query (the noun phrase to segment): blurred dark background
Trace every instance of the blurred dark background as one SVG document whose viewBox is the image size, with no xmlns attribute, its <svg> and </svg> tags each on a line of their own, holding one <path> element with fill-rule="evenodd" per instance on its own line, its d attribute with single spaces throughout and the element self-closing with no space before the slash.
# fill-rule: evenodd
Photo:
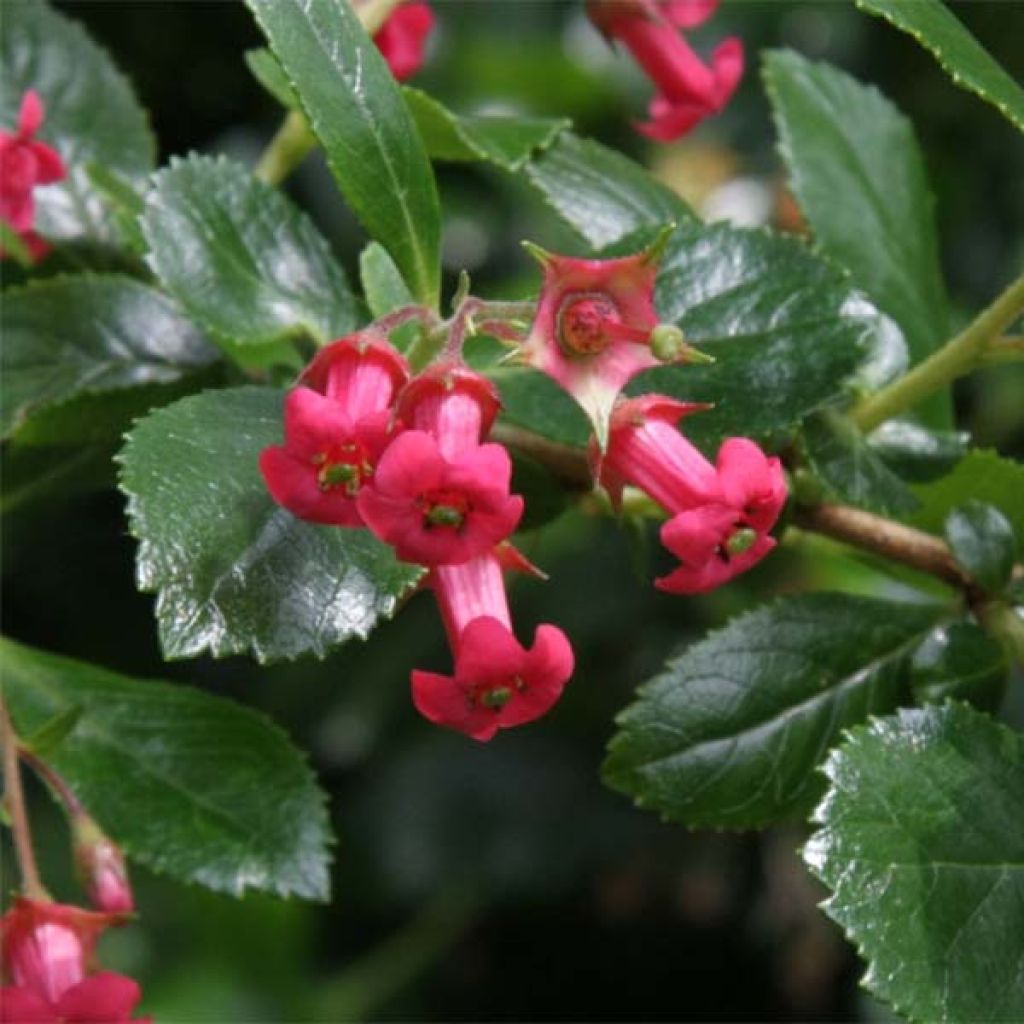
<svg viewBox="0 0 1024 1024">
<path fill-rule="evenodd" d="M 659 822 L 601 786 L 598 772 L 614 715 L 675 650 L 738 612 L 780 590 L 827 586 L 878 592 L 893 587 L 855 560 L 821 549 L 787 548 L 744 580 L 702 600 L 668 598 L 648 585 L 659 555 L 643 558 L 612 525 L 573 511 L 524 540 L 527 554 L 552 574 L 550 583 L 516 583 L 512 602 L 522 638 L 540 621 L 558 621 L 575 641 L 579 667 L 562 703 L 546 720 L 483 745 L 432 728 L 413 712 L 407 690 L 411 666 L 447 670 L 446 645 L 430 599 L 418 598 L 392 623 L 328 659 L 264 668 L 241 658 L 162 663 L 149 598 L 136 592 L 121 499 L 112 489 L 14 510 L 3 520 L 4 629 L 16 639 L 132 674 L 181 680 L 252 703 L 273 714 L 311 755 L 331 798 L 338 839 L 331 906 L 221 898 L 135 870 L 142 921 L 106 939 L 105 960 L 145 984 L 145 1010 L 161 1021 L 410 1020 L 885 1020 L 886 1012 L 859 994 L 857 960 L 815 905 L 825 895 L 807 877 L 795 852 L 805 837 L 799 826 L 755 835 L 694 834 Z M 613 55 L 586 21 L 579 3 L 435 2 L 439 25 L 425 70 L 413 81 L 461 111 L 508 110 L 572 117 L 577 128 L 642 160 L 710 215 L 778 220 L 781 183 L 771 120 L 758 78 L 758 50 L 789 45 L 875 83 L 914 120 L 933 182 L 949 287 L 961 320 L 989 300 L 1024 262 L 1024 157 L 1020 136 L 994 109 L 953 86 L 926 52 L 881 22 L 840 3 L 733 3 L 694 36 L 700 48 L 731 32 L 743 37 L 750 66 L 729 111 L 676 146 L 655 148 L 631 131 L 630 120 L 641 117 L 650 88 L 627 60 Z M 281 113 L 245 69 L 242 52 L 263 42 L 241 2 L 60 3 L 111 52 L 151 111 L 163 158 L 197 149 L 254 161 L 276 128 Z M 442 173 L 447 271 L 470 268 L 479 291 L 497 295 L 521 291 L 535 280 L 518 244 L 525 236 L 552 247 L 574 244 L 512 180 L 488 169 L 446 167 Z M 957 391 L 958 412 L 979 443 L 1020 455 L 1023 377 L 1004 371 L 974 377 Z M 288 184 L 352 270 L 364 239 L 315 156 Z M 1012 74 L 1023 72 L 1024 3 L 955 4 L 956 12 Z M 59 895 L 73 896 L 59 816 L 36 791 L 47 870 Z"/>
</svg>

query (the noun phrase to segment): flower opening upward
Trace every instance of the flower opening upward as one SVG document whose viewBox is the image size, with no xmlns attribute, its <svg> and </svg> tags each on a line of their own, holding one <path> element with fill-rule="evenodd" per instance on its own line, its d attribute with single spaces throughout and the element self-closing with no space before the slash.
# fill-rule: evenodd
<svg viewBox="0 0 1024 1024">
<path fill-rule="evenodd" d="M 696 27 L 711 17 L 717 6 L 717 0 L 588 0 L 588 11 L 591 19 L 607 38 L 617 40 L 627 48 L 659 90 L 649 105 L 650 120 L 636 127 L 642 133 L 661 142 L 672 141 L 687 133 L 703 119 L 721 111 L 734 93 L 743 73 L 744 53 L 739 38 L 730 37 L 718 45 L 711 55 L 710 64 L 704 64 L 679 30 Z"/>
<path fill-rule="evenodd" d="M 402 4 L 394 10 L 374 36 L 374 41 L 387 62 L 393 75 L 399 82 L 415 75 L 422 65 L 426 41 L 434 25 L 434 14 L 427 3 L 415 0 Z"/>
<path fill-rule="evenodd" d="M 655 581 L 658 588 L 675 593 L 698 593 L 711 590 L 758 563 L 777 543 L 767 534 L 777 520 L 788 494 L 780 461 L 766 456 L 754 442 L 744 438 L 730 438 L 723 443 L 714 466 L 673 425 L 684 415 L 701 408 L 655 394 L 618 403 L 613 417 L 609 445 L 601 466 L 602 482 L 617 503 L 626 483 L 643 490 L 673 517 L 661 527 L 662 544 L 682 562 L 676 570 Z"/>
<path fill-rule="evenodd" d="M 88 973 L 88 967 L 98 935 L 115 920 L 110 915 L 89 912 L 70 905 L 18 898 L 1 921 L 4 975 L 11 983 L 0 988 L 0 1023 L 10 1024 L 128 1024 L 141 994 L 138 984 L 131 979 L 111 972 Z"/>
<path fill-rule="evenodd" d="M 65 165 L 56 150 L 35 138 L 42 124 L 45 112 L 42 101 L 34 90 L 28 90 L 22 99 L 15 133 L 0 132 L 0 219 L 21 239 L 33 260 L 38 260 L 48 252 L 50 246 L 34 231 L 35 217 L 34 190 L 37 186 L 51 184 L 63 179 L 67 173 Z M 0 248 L 0 259 L 5 254 Z"/>
<path fill-rule="evenodd" d="M 373 476 L 378 459 L 400 428 L 392 416 L 391 405 L 396 393 L 409 376 L 404 359 L 381 338 L 358 333 L 335 342 L 320 351 L 285 400 L 284 419 L 285 445 L 264 448 L 259 465 L 273 499 L 298 517 L 319 523 L 346 526 L 363 526 L 356 500 L 362 486 Z"/>
<path fill-rule="evenodd" d="M 523 724 L 541 717 L 556 703 L 573 670 L 573 655 L 568 639 L 556 626 L 539 625 L 531 649 L 522 648 L 513 633 L 502 573 L 504 559 L 497 549 L 457 566 L 439 566 L 431 572 L 430 585 L 435 592 L 456 663 L 452 677 L 414 669 L 412 676 L 413 699 L 418 711 L 431 721 L 483 741 L 491 740 L 498 730 Z"/>
</svg>

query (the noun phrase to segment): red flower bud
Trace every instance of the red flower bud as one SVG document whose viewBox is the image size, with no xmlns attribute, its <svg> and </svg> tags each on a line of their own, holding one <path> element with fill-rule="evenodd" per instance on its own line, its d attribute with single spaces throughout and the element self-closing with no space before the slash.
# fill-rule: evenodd
<svg viewBox="0 0 1024 1024">
<path fill-rule="evenodd" d="M 426 40 L 434 25 L 434 15 L 428 4 L 421 2 L 409 2 L 401 5 L 394 10 L 374 36 L 374 41 L 398 81 L 403 81 L 416 73 L 422 65 Z"/>
<path fill-rule="evenodd" d="M 88 893 L 90 901 L 97 910 L 110 914 L 122 915 L 134 912 L 134 898 L 124 858 L 118 846 L 109 839 L 89 816 L 83 813 L 74 814 L 72 823 L 75 861 L 80 878 Z"/>
</svg>

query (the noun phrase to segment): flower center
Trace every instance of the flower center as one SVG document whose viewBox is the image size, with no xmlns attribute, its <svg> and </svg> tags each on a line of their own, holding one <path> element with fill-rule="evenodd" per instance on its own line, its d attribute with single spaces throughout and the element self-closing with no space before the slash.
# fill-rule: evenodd
<svg viewBox="0 0 1024 1024">
<path fill-rule="evenodd" d="M 725 544 L 725 548 L 729 555 L 733 556 L 737 556 L 742 554 L 749 550 L 756 542 L 758 536 L 755 530 L 748 527 L 742 527 L 734 531 Z"/>
<path fill-rule="evenodd" d="M 479 698 L 479 702 L 482 706 L 496 710 L 499 710 L 505 706 L 512 697 L 512 688 L 505 686 L 498 686 L 487 690 L 480 694 Z"/>
<path fill-rule="evenodd" d="M 593 355 L 602 352 L 614 338 L 608 327 L 621 323 L 621 318 L 614 303 L 607 296 L 582 294 L 569 297 L 563 304 L 559 313 L 557 326 L 559 343 L 565 355 Z"/>
<path fill-rule="evenodd" d="M 355 495 L 363 481 L 372 475 L 372 468 L 367 451 L 359 442 L 351 441 L 333 446 L 315 456 L 312 462 L 317 469 L 317 481 L 322 492 L 341 487 L 350 495 Z"/>
<path fill-rule="evenodd" d="M 440 527 L 461 528 L 469 511 L 469 504 L 465 495 L 457 491 L 445 490 L 436 490 L 421 495 L 419 503 L 423 513 L 423 521 L 426 528 Z"/>
</svg>

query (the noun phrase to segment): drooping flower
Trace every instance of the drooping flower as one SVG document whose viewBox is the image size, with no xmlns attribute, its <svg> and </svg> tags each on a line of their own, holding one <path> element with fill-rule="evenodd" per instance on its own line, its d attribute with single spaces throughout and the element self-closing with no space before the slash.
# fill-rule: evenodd
<svg viewBox="0 0 1024 1024">
<path fill-rule="evenodd" d="M 394 10 L 374 36 L 374 41 L 387 62 L 392 73 L 398 81 L 403 81 L 416 73 L 422 65 L 426 40 L 434 26 L 434 14 L 427 3 L 415 0 L 402 4 Z"/>
<path fill-rule="evenodd" d="M 72 823 L 75 864 L 93 907 L 102 912 L 117 915 L 131 914 L 134 909 L 134 897 L 123 854 L 117 845 L 103 832 L 92 818 L 82 810 L 73 814 Z"/>
<path fill-rule="evenodd" d="M 89 975 L 88 968 L 98 935 L 116 919 L 110 915 L 90 912 L 74 906 L 18 897 L 0 922 L 4 972 L 11 984 L 0 987 L 0 1022 L 10 1024 L 127 1024 L 140 997 L 139 985 L 130 979 L 107 971 Z"/>
<path fill-rule="evenodd" d="M 458 564 L 488 550 L 511 534 L 523 513 L 523 498 L 509 494 L 511 462 L 505 448 L 496 444 L 477 445 L 446 459 L 433 435 L 413 429 L 392 442 L 379 461 L 371 484 L 360 491 L 357 505 L 362 519 L 379 538 L 393 546 L 399 559 L 425 565 Z"/>
<path fill-rule="evenodd" d="M 366 332 L 343 338 L 321 349 L 301 376 L 299 385 L 286 398 L 284 416 L 285 445 L 268 447 L 261 453 L 259 466 L 273 499 L 298 517 L 320 523 L 344 526 L 362 526 L 356 503 L 360 488 L 373 474 L 378 458 L 400 428 L 391 411 L 392 400 L 409 375 L 404 359 L 384 340 Z"/>
<path fill-rule="evenodd" d="M 673 426 L 681 416 L 701 408 L 656 395 L 620 402 L 613 415 L 610 442 L 601 467 L 602 481 L 616 502 L 627 483 L 644 491 L 673 517 L 660 528 L 663 545 L 681 560 L 679 568 L 654 582 L 661 589 L 675 593 L 698 593 L 713 589 L 758 563 L 777 543 L 767 534 L 777 520 L 788 494 L 780 460 L 767 457 L 755 443 L 745 438 L 730 438 L 722 444 L 714 466 Z"/>
<path fill-rule="evenodd" d="M 45 112 L 42 101 L 34 90 L 28 90 L 22 99 L 15 133 L 0 131 L 0 217 L 25 245 L 33 259 L 37 260 L 47 253 L 50 246 L 34 232 L 35 214 L 34 188 L 54 183 L 66 177 L 67 170 L 57 151 L 34 137 L 41 127 Z M 4 255 L 0 249 L 0 259 Z"/>
<path fill-rule="evenodd" d="M 727 38 L 714 49 L 708 66 L 696 54 L 679 30 L 694 27 L 706 21 L 717 7 L 717 0 L 589 0 L 588 9 L 591 19 L 607 38 L 620 41 L 630 52 L 659 89 L 649 107 L 650 121 L 637 126 L 640 132 L 659 141 L 671 141 L 684 135 L 705 118 L 721 111 L 728 102 L 742 77 L 744 62 L 743 45 L 737 37 Z"/>
<path fill-rule="evenodd" d="M 556 626 L 539 625 L 532 647 L 524 650 L 513 633 L 502 573 L 503 564 L 511 561 L 498 549 L 456 566 L 440 566 L 431 571 L 430 584 L 436 595 L 453 653 L 455 668 L 452 677 L 416 670 L 411 674 L 414 705 L 429 720 L 484 742 L 492 738 L 498 730 L 530 722 L 546 713 L 558 699 L 573 670 L 573 655 L 568 639 Z M 518 567 L 523 563 L 518 559 L 510 560 Z"/>
</svg>

